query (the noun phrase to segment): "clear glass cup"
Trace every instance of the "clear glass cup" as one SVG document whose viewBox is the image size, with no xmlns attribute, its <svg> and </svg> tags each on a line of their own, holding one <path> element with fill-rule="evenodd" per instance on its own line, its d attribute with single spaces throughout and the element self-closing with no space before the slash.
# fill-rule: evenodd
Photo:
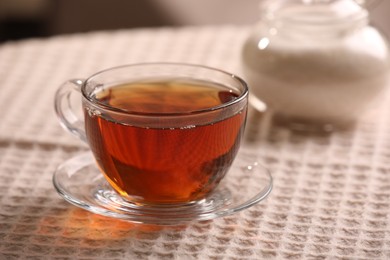
<svg viewBox="0 0 390 260">
<path fill-rule="evenodd" d="M 227 173 L 237 154 L 245 127 L 248 95 L 248 88 L 243 80 L 236 76 L 220 70 L 202 66 L 170 63 L 151 63 L 123 66 L 109 69 L 95 74 L 85 80 L 79 79 L 67 81 L 56 93 L 55 108 L 61 123 L 66 129 L 88 144 L 102 173 L 110 185 L 121 197 L 130 202 L 148 205 L 171 204 L 190 204 L 203 199 L 214 190 Z M 70 98 L 74 94 L 82 97 L 82 105 L 83 117 L 78 117 Z"/>
</svg>

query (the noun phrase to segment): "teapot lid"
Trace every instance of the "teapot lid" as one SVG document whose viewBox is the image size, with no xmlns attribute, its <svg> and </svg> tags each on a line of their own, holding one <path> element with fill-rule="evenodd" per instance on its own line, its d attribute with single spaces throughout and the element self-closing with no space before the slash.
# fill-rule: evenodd
<svg viewBox="0 0 390 260">
<path fill-rule="evenodd" d="M 343 22 L 347 22 L 349 23 L 368 19 L 368 12 L 365 6 L 367 3 L 373 1 L 361 0 L 265 0 L 261 2 L 260 7 L 264 18 L 271 20 L 282 20 L 289 23 L 304 23 L 316 25 L 327 24 L 335 24 Z"/>
</svg>

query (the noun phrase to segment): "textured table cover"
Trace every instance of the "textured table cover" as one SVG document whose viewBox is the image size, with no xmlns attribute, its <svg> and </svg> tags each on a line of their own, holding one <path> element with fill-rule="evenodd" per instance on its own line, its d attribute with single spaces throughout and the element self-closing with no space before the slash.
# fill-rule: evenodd
<svg viewBox="0 0 390 260">
<path fill-rule="evenodd" d="M 390 104 L 385 97 L 368 111 L 354 129 L 321 136 L 300 135 L 278 127 L 267 128 L 255 112 L 250 114 L 246 140 L 242 149 L 271 170 L 274 178 L 274 189 L 266 200 L 249 209 L 228 217 L 176 227 L 162 227 L 129 223 L 93 214 L 66 203 L 54 190 L 51 180 L 54 170 L 61 162 L 87 149 L 81 142 L 68 134 L 59 125 L 53 112 L 53 94 L 61 83 L 72 78 L 84 78 L 99 70 L 122 64 L 156 61 L 167 61 L 197 63 L 224 69 L 241 75 L 239 59 L 241 46 L 249 31 L 248 27 L 223 26 L 219 27 L 196 27 L 126 30 L 83 34 L 0 44 L 0 259 L 390 259 L 390 109 Z"/>
</svg>

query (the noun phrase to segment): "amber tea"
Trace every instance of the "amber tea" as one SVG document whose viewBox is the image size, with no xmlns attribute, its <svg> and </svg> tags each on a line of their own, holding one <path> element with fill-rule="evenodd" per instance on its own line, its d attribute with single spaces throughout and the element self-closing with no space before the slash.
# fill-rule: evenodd
<svg viewBox="0 0 390 260">
<path fill-rule="evenodd" d="M 238 150 L 246 119 L 246 106 L 232 115 L 222 117 L 223 110 L 204 114 L 207 120 L 196 121 L 196 117 L 201 111 L 220 106 L 238 98 L 240 94 L 231 89 L 221 85 L 195 81 L 162 81 L 158 81 L 123 84 L 107 87 L 92 94 L 91 99 L 97 104 L 111 108 L 111 113 L 91 113 L 89 107 L 85 105 L 85 126 L 87 139 L 99 167 L 112 187 L 124 197 L 132 201 L 145 203 L 178 203 L 198 200 L 213 190 L 228 170 Z M 150 115 L 154 116 L 154 120 L 152 125 L 142 121 Z M 134 115 L 128 118 L 127 114 Z"/>
</svg>

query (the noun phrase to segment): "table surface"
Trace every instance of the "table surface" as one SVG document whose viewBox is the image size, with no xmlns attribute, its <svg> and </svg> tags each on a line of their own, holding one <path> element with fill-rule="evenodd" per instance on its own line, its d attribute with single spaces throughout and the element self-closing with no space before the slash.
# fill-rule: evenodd
<svg viewBox="0 0 390 260">
<path fill-rule="evenodd" d="M 274 189 L 266 200 L 240 213 L 223 218 L 176 227 L 163 227 L 130 223 L 96 215 L 68 204 L 54 190 L 51 179 L 54 171 L 60 163 L 88 149 L 81 142 L 68 134 L 59 126 L 53 110 L 53 95 L 61 83 L 71 78 L 84 78 L 99 70 L 118 65 L 141 62 L 164 61 L 195 63 L 217 67 L 241 75 L 240 60 L 240 48 L 249 31 L 249 26 L 220 26 L 122 30 L 71 35 L 4 43 L 0 47 L 0 259 L 390 259 L 390 130 L 389 103 L 386 95 L 362 117 L 354 129 L 320 136 L 299 134 L 274 126 L 262 129 L 255 112 L 249 115 L 248 137 L 242 149 L 250 152 L 263 164 L 271 170 L 274 180 Z"/>
</svg>

